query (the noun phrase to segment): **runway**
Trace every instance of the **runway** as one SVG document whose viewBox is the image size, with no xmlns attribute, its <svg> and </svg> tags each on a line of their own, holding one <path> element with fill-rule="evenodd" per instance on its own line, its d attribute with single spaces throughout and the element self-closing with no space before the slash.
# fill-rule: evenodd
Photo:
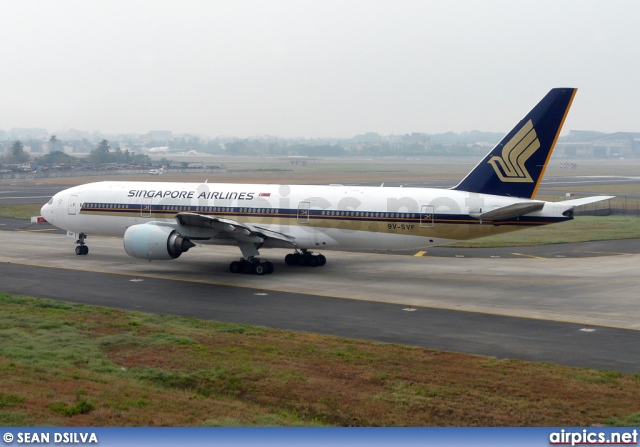
<svg viewBox="0 0 640 447">
<path fill-rule="evenodd" d="M 636 267 L 640 259 L 638 241 L 601 245 L 599 257 L 492 257 L 420 256 L 327 252 L 328 265 L 321 268 L 287 267 L 282 260 L 286 250 L 265 251 L 263 255 L 275 262 L 276 272 L 268 276 L 234 275 L 228 272 L 228 263 L 240 256 L 236 247 L 203 246 L 194 248 L 175 261 L 149 263 L 131 258 L 124 253 L 121 239 L 89 238 L 90 255 L 81 257 L 74 255 L 74 241 L 61 234 L 12 230 L 0 232 L 0 289 L 6 292 L 149 312 L 176 314 L 221 321 L 244 323 L 470 353 L 640 373 L 640 322 L 636 311 L 640 285 Z"/>
<path fill-rule="evenodd" d="M 33 204 L 44 204 L 54 195 L 65 188 L 64 186 L 56 185 L 35 185 L 28 183 L 17 183 L 8 185 L 3 184 L 0 193 L 0 205 Z"/>
</svg>

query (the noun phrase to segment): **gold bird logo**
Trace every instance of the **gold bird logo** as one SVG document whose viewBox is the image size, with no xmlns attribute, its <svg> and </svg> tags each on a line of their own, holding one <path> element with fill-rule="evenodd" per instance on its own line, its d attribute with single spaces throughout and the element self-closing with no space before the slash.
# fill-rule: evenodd
<svg viewBox="0 0 640 447">
<path fill-rule="evenodd" d="M 502 182 L 533 182 L 532 178 L 525 167 L 525 163 L 536 151 L 541 146 L 531 120 L 529 120 L 513 137 L 504 147 L 502 151 L 502 156 L 494 156 L 488 161 L 491 165 Z"/>
</svg>

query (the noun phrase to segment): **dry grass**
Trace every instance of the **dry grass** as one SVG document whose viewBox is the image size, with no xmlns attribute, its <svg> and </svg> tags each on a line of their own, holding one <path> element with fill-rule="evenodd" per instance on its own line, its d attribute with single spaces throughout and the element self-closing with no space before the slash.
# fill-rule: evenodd
<svg viewBox="0 0 640 447">
<path fill-rule="evenodd" d="M 314 425 L 361 426 L 457 426 L 588 425 L 620 422 L 639 411 L 640 376 L 461 354 L 240 325 L 209 322 L 188 318 L 152 315 L 0 294 L 0 420 L 1 425 L 147 426 Z M 59 408 L 78 409 L 73 416 L 63 415 Z"/>
</svg>

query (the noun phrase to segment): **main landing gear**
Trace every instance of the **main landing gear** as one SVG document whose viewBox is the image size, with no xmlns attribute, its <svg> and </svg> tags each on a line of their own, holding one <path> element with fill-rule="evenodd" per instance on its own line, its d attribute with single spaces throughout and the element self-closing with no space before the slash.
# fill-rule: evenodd
<svg viewBox="0 0 640 447">
<path fill-rule="evenodd" d="M 262 275 L 269 274 L 273 273 L 274 269 L 274 265 L 269 261 L 262 261 L 259 259 L 253 257 L 248 259 L 242 259 L 238 261 L 232 261 L 229 267 L 232 273 L 240 273 Z"/>
<path fill-rule="evenodd" d="M 326 257 L 321 254 L 315 255 L 305 249 L 301 250 L 291 254 L 287 254 L 285 257 L 285 263 L 288 265 L 308 266 L 313 267 L 324 266 L 326 263 Z"/>
<path fill-rule="evenodd" d="M 87 237 L 87 235 L 83 233 L 79 233 L 79 239 L 75 243 L 79 245 L 75 248 L 75 251 L 76 255 L 87 255 L 89 251 L 88 245 L 87 247 L 84 242 Z"/>
</svg>

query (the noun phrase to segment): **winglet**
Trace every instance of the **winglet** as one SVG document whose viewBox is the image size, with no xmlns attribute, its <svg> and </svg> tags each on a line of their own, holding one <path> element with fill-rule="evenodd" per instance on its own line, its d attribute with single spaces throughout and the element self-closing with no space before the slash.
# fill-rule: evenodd
<svg viewBox="0 0 640 447">
<path fill-rule="evenodd" d="M 565 119 L 577 90 L 573 88 L 555 88 L 550 91 L 488 154 L 454 189 L 469 192 L 526 198 L 534 198 Z"/>
</svg>

